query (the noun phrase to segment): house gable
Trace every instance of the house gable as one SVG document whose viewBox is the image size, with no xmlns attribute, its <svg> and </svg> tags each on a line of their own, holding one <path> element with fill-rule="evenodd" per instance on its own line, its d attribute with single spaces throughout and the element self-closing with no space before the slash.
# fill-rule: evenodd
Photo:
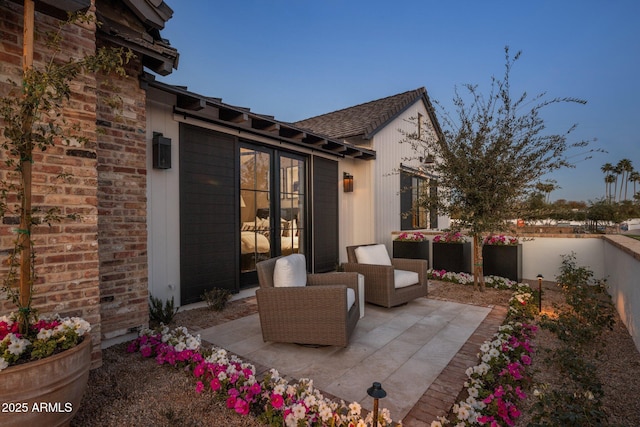
<svg viewBox="0 0 640 427">
<path fill-rule="evenodd" d="M 374 137 L 377 133 L 414 104 L 418 99 L 423 102 L 432 122 L 436 127 L 436 131 L 440 131 L 433 109 L 425 88 L 417 89 L 372 101 L 329 113 L 295 122 L 294 124 L 304 129 L 308 129 L 334 138 L 343 139 L 355 143 L 364 143 Z"/>
</svg>

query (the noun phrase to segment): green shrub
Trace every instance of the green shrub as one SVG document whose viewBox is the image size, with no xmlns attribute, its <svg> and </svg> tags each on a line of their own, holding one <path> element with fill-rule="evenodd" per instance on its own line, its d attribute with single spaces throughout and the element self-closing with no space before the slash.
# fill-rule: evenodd
<svg viewBox="0 0 640 427">
<path fill-rule="evenodd" d="M 206 302 L 209 309 L 215 311 L 219 312 L 223 310 L 228 302 L 232 296 L 231 292 L 225 289 L 219 288 L 213 288 L 206 291 L 202 294 L 201 299 Z"/>
<path fill-rule="evenodd" d="M 612 329 L 615 321 L 613 305 L 602 282 L 594 282 L 592 270 L 576 266 L 575 253 L 562 256 L 561 272 L 557 279 L 563 290 L 566 306 L 555 305 L 556 317 L 543 315 L 540 320 L 540 326 L 554 333 L 563 344 L 548 357 L 547 361 L 558 368 L 562 376 L 562 384 L 554 390 L 549 390 L 543 385 L 537 395 L 538 399 L 534 406 L 534 412 L 530 426 L 536 427 L 561 425 L 566 426 L 602 426 L 608 418 L 603 408 L 602 399 L 604 395 L 602 384 L 595 367 L 589 360 L 589 356 L 597 357 L 596 340 L 606 328 Z"/>
<path fill-rule="evenodd" d="M 173 297 L 169 300 L 165 301 L 164 305 L 162 300 L 153 296 L 150 296 L 149 306 L 149 310 L 150 320 L 157 323 L 168 324 L 172 321 L 179 308 L 175 306 Z"/>
</svg>

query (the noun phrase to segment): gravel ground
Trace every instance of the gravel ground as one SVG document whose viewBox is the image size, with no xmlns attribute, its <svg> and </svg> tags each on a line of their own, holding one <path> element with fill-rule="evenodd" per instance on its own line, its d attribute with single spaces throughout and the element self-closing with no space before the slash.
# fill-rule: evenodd
<svg viewBox="0 0 640 427">
<path fill-rule="evenodd" d="M 80 409 L 70 426 L 250 426 L 262 425 L 252 418 L 237 415 L 209 393 L 196 394 L 195 381 L 185 372 L 157 365 L 154 360 L 144 359 L 138 354 L 125 353 L 126 344 L 111 347 L 103 351 L 103 366 L 90 372 L 89 384 Z M 637 397 L 640 393 L 640 356 L 625 327 L 618 318 L 614 330 L 606 332 L 601 338 L 603 356 L 596 363 L 598 374 L 605 385 L 605 408 L 610 417 L 610 425 L 623 426 L 640 426 L 640 414 Z M 221 314 L 203 308 L 177 313 L 174 324 L 185 326 L 194 333 L 201 329 L 247 315 L 256 311 L 255 298 L 231 302 Z M 511 295 L 509 291 L 487 289 L 483 292 L 473 292 L 474 287 L 431 281 L 429 298 L 440 299 L 480 305 L 506 305 Z M 536 373 L 535 380 L 553 383 L 559 374 L 544 364 L 542 357 L 534 357 L 533 368 Z M 561 302 L 562 297 L 553 284 L 545 283 L 544 310 L 550 309 L 553 302 Z M 535 339 L 537 349 L 555 346 L 553 336 L 543 331 Z M 525 405 L 519 426 L 525 426 L 528 419 L 528 409 Z"/>
</svg>

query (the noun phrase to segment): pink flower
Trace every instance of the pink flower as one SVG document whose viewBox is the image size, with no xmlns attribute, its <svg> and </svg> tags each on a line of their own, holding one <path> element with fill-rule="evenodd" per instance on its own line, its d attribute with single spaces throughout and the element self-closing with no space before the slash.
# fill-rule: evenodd
<svg viewBox="0 0 640 427">
<path fill-rule="evenodd" d="M 526 399 L 527 395 L 526 394 L 521 388 L 520 386 L 517 386 L 515 390 L 516 395 L 522 400 Z"/>
<path fill-rule="evenodd" d="M 249 390 L 253 395 L 257 395 L 258 394 L 262 391 L 260 383 L 257 382 L 250 386 Z"/>
<path fill-rule="evenodd" d="M 240 398 L 237 398 L 235 402 L 234 408 L 237 413 L 243 415 L 245 415 L 249 413 L 249 403 L 244 400 Z"/>
<path fill-rule="evenodd" d="M 276 409 L 280 409 L 284 405 L 284 401 L 283 396 L 279 394 L 273 393 L 271 396 L 270 401 L 272 406 Z"/>
<path fill-rule="evenodd" d="M 212 391 L 216 392 L 217 391 L 221 388 L 221 384 L 220 380 L 216 377 L 212 379 L 210 383 L 210 388 L 211 386 Z"/>
<path fill-rule="evenodd" d="M 149 346 L 145 346 L 140 348 L 140 352 L 143 357 L 151 357 L 153 354 L 152 348 Z"/>
<path fill-rule="evenodd" d="M 237 398 L 235 397 L 237 396 L 229 396 L 226 401 L 226 407 L 230 409 L 235 408 Z"/>
<path fill-rule="evenodd" d="M 483 415 L 483 416 L 478 417 L 477 421 L 481 424 L 485 424 L 491 422 L 492 422 L 496 419 L 492 416 Z"/>
<path fill-rule="evenodd" d="M 200 377 L 204 374 L 205 370 L 205 365 L 204 363 L 200 363 L 195 367 L 193 372 L 194 376 L 199 378 Z"/>
<path fill-rule="evenodd" d="M 529 366 L 531 363 L 532 362 L 531 357 L 525 354 L 522 354 L 521 356 L 521 360 L 524 365 Z"/>
<path fill-rule="evenodd" d="M 200 381 L 198 381 L 196 387 L 196 392 L 201 394 L 204 389 L 204 384 Z"/>
</svg>

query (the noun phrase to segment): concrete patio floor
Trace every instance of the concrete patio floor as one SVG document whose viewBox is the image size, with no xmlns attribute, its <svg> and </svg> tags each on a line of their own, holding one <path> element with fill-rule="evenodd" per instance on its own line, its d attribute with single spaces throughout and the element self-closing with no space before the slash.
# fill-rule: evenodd
<svg viewBox="0 0 640 427">
<path fill-rule="evenodd" d="M 374 381 L 380 382 L 388 395 L 379 405 L 389 409 L 394 421 L 402 420 L 405 426 L 427 425 L 438 415 L 444 415 L 462 388 L 467 368 L 476 364 L 475 356 L 481 343 L 495 333 L 506 313 L 503 308 L 475 306 L 446 301 L 421 298 L 402 306 L 390 309 L 367 305 L 347 348 L 329 347 L 316 348 L 291 344 L 263 342 L 258 313 L 199 331 L 202 339 L 237 354 L 247 361 L 256 365 L 258 373 L 274 367 L 287 378 L 312 378 L 314 386 L 330 397 L 336 397 L 347 402 L 358 401 L 365 410 L 372 410 L 373 403 L 366 391 Z"/>
</svg>

